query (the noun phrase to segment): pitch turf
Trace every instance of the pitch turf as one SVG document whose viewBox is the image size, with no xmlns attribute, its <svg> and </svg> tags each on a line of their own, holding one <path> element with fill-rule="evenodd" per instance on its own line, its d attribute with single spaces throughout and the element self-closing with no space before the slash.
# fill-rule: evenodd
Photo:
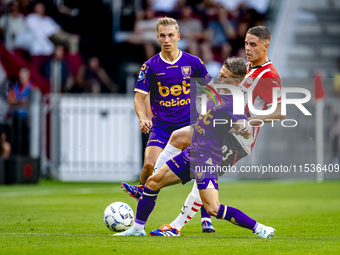
<svg viewBox="0 0 340 255">
<path fill-rule="evenodd" d="M 220 183 L 220 202 L 238 208 L 260 222 L 274 227 L 278 231 L 273 239 L 266 240 L 255 237 L 251 231 L 235 226 L 229 222 L 212 219 L 217 232 L 213 234 L 203 234 L 201 231 L 199 214 L 182 229 L 182 237 L 114 237 L 104 224 L 102 218 L 103 211 L 111 202 L 120 201 L 128 203 L 135 212 L 137 203 L 123 192 L 118 184 L 87 184 L 43 181 L 38 185 L 0 186 L 0 254 L 133 254 L 270 254 L 340 254 L 340 181 L 329 181 L 319 184 L 313 181 L 303 182 L 277 181 L 246 181 Z M 191 184 L 168 187 L 161 192 L 154 211 L 150 217 L 145 231 L 149 232 L 164 223 L 170 223 L 178 214 L 184 200 L 191 189 Z"/>
</svg>

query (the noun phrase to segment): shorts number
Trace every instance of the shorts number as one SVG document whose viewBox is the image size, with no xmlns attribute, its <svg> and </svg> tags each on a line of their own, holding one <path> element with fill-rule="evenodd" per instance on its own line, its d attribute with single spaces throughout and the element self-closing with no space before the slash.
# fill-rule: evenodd
<svg viewBox="0 0 340 255">
<path fill-rule="evenodd" d="M 227 160 L 229 156 L 233 154 L 233 151 L 231 150 L 230 149 L 228 153 L 228 147 L 225 145 L 222 146 L 222 150 L 223 156 L 226 152 L 226 154 L 222 159 L 222 161 L 226 161 Z"/>
</svg>

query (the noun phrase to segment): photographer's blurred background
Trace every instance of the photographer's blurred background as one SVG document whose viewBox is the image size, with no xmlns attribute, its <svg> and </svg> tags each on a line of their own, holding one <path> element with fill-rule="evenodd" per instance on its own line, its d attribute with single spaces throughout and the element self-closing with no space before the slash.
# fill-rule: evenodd
<svg viewBox="0 0 340 255">
<path fill-rule="evenodd" d="M 267 139 L 280 139 L 280 143 L 257 142 L 258 152 L 241 163 L 251 165 L 263 163 L 281 164 L 320 163 L 340 163 L 340 9 L 340 0 L 152 0 L 46 0 L 42 1 L 20 0 L 0 0 L 0 130 L 1 140 L 0 183 L 35 182 L 40 178 L 54 178 L 66 181 L 128 181 L 137 179 L 142 165 L 143 140 L 133 105 L 133 91 L 141 64 L 161 50 L 155 34 L 157 17 L 170 16 L 177 19 L 182 37 L 178 44 L 180 49 L 200 57 L 213 77 L 217 77 L 222 64 L 227 57 L 238 56 L 245 58 L 244 39 L 247 29 L 256 25 L 266 25 L 271 29 L 273 38 L 269 50 L 269 57 L 277 68 L 282 80 L 283 87 L 306 87 L 313 95 L 316 73 L 320 78 L 325 93 L 321 98 L 324 123 L 320 132 L 315 129 L 315 103 L 312 99 L 306 106 L 314 116 L 308 118 L 291 109 L 292 115 L 286 117 L 301 120 L 294 131 L 284 129 L 280 126 L 270 129 L 266 127 Z M 317 132 L 322 133 L 322 144 L 311 143 Z M 297 176 L 266 176 L 270 178 L 293 178 Z M 234 175 L 230 178 L 254 178 L 249 176 Z M 321 178 L 332 178 L 340 175 L 326 175 Z M 302 175 L 298 177 L 313 178 Z"/>
</svg>

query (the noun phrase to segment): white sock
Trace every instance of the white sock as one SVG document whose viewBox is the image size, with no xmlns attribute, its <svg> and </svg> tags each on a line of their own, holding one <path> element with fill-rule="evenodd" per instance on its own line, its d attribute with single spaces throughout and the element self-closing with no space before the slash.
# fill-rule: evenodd
<svg viewBox="0 0 340 255">
<path fill-rule="evenodd" d="M 146 224 L 141 224 L 134 222 L 132 227 L 134 231 L 140 231 L 144 229 L 145 225 Z"/>
<path fill-rule="evenodd" d="M 202 206 L 202 202 L 199 193 L 196 182 L 195 181 L 193 188 L 191 192 L 188 196 L 183 206 L 180 214 L 179 215 L 170 225 L 180 231 L 183 226 L 192 218 L 201 207 Z"/>
<path fill-rule="evenodd" d="M 153 174 L 157 172 L 167 161 L 171 159 L 175 156 L 181 153 L 181 150 L 175 147 L 168 143 L 167 144 L 166 146 L 159 156 L 156 162 L 154 169 Z"/>
<path fill-rule="evenodd" d="M 257 222 L 255 228 L 255 232 L 256 234 L 258 230 L 264 226 L 263 224 Z"/>
</svg>

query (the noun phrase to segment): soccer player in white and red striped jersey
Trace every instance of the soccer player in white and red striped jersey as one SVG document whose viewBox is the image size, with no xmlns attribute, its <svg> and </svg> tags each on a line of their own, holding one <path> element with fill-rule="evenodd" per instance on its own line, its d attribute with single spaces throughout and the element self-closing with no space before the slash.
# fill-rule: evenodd
<svg viewBox="0 0 340 255">
<path fill-rule="evenodd" d="M 281 89 L 281 81 L 276 69 L 270 60 L 268 59 L 267 52 L 271 38 L 270 30 L 264 26 L 258 26 L 248 29 L 245 40 L 245 48 L 248 62 L 247 65 L 247 73 L 239 88 L 243 91 L 245 99 L 245 108 L 252 126 L 253 126 L 253 140 L 251 143 L 249 154 L 250 155 L 253 148 L 259 132 L 261 123 L 267 123 L 284 118 L 285 116 L 281 115 L 281 97 L 279 91 L 276 98 L 273 97 L 273 88 Z M 264 115 L 256 115 L 249 109 L 251 105 L 257 110 L 266 110 L 271 107 L 275 100 L 277 104 L 276 110 L 272 114 Z M 248 93 L 252 93 L 252 102 L 248 102 Z"/>
<path fill-rule="evenodd" d="M 228 149 L 224 153 L 226 160 L 223 165 L 231 163 L 231 166 L 244 157 L 251 154 L 255 144 L 262 123 L 267 123 L 285 118 L 281 113 L 280 94 L 278 92 L 276 98 L 273 98 L 273 88 L 281 89 L 281 81 L 276 69 L 268 58 L 267 53 L 271 39 L 271 34 L 269 29 L 264 26 L 256 26 L 248 29 L 245 40 L 245 48 L 247 56 L 247 72 L 246 76 L 241 83 L 239 87 L 244 92 L 245 102 L 245 108 L 248 115 L 248 119 L 253 127 L 252 139 L 246 139 L 234 132 L 227 136 L 224 143 Z M 202 205 L 202 204 L 196 184 L 187 198 L 179 215 L 169 226 L 179 231 L 195 214 Z M 183 149 L 181 142 L 184 136 L 190 137 L 190 129 L 181 129 L 181 131 L 173 133 L 169 141 L 170 145 Z M 248 109 L 252 106 L 257 110 L 268 110 L 272 105 L 274 101 L 274 108 L 277 102 L 276 110 L 273 113 L 265 115 L 257 115 Z M 155 167 L 160 168 L 168 159 L 161 153 Z M 248 102 L 248 93 L 252 93 L 252 102 Z M 204 220 L 212 221 L 206 214 Z M 156 232 L 162 231 L 162 227 L 157 230 Z"/>
</svg>

